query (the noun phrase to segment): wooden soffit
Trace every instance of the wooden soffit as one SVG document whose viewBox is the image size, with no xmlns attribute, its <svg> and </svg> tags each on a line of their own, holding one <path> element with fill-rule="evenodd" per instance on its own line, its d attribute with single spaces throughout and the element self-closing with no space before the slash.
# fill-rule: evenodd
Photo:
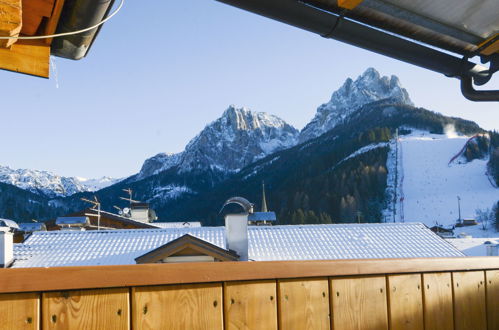
<svg viewBox="0 0 499 330">
<path fill-rule="evenodd" d="M 62 10 L 64 4 L 64 0 L 0 0 L 0 36 L 7 37 L 49 35 L 55 32 Z M 0 39 L 0 68 L 11 71 L 48 78 L 50 65 L 50 47 L 52 40 L 51 38 L 34 40 Z"/>
</svg>

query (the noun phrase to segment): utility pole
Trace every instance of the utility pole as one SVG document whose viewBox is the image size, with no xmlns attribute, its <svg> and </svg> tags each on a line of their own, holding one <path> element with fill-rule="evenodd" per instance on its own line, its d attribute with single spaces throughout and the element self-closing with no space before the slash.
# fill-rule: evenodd
<svg viewBox="0 0 499 330">
<path fill-rule="evenodd" d="M 460 201 L 461 200 L 460 196 L 457 196 L 458 206 L 458 212 L 459 218 L 458 216 L 458 221 L 459 223 L 463 222 L 461 220 L 461 216 Z"/>
<path fill-rule="evenodd" d="M 398 197 L 397 199 L 398 179 L 398 141 L 399 137 L 398 132 L 398 128 L 396 128 L 394 140 L 395 140 L 395 172 L 394 187 L 393 208 L 393 221 L 395 224 L 396 220 L 396 213 L 397 203 Z"/>
</svg>

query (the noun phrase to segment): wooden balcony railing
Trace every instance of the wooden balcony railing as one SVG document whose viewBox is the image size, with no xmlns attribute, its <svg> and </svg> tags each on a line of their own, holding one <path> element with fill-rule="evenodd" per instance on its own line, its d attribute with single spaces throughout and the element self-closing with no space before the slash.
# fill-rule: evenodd
<svg viewBox="0 0 499 330">
<path fill-rule="evenodd" d="M 394 329 L 461 329 L 466 330 L 499 329 L 499 256 L 474 258 L 410 259 L 263 262 L 234 262 L 45 268 L 17 269 L 0 269 L 0 329 L 235 329 L 332 329 L 337 330 Z"/>
</svg>

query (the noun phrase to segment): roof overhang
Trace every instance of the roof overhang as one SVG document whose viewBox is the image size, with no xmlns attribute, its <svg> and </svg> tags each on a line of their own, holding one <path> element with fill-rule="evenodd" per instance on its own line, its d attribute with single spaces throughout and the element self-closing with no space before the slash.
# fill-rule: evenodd
<svg viewBox="0 0 499 330">
<path fill-rule="evenodd" d="M 0 37 L 7 37 L 12 39 L 0 39 L 0 69 L 8 70 L 46 78 L 49 78 L 50 55 L 62 57 L 76 60 L 85 57 L 94 41 L 102 25 L 85 32 L 56 38 L 46 38 L 31 40 L 11 38 L 44 36 L 75 31 L 94 26 L 106 18 L 115 0 L 6 0 L 0 2 Z"/>
</svg>

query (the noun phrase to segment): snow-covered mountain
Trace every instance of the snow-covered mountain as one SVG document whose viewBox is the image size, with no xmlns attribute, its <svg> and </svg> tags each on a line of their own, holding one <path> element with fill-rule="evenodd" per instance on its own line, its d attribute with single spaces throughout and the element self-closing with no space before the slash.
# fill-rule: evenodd
<svg viewBox="0 0 499 330">
<path fill-rule="evenodd" d="M 373 102 L 388 99 L 395 104 L 400 104 L 413 105 L 406 90 L 401 85 L 398 77 L 392 75 L 390 78 L 386 76 L 382 76 L 373 68 L 368 68 L 365 72 L 354 81 L 349 77 L 342 86 L 332 94 L 330 101 L 318 107 L 317 112 L 315 116 L 310 123 L 306 125 L 300 133 L 299 140 L 300 143 L 319 136 L 330 130 L 347 118 L 354 112 L 363 106 Z"/>
<path fill-rule="evenodd" d="M 185 172 L 195 169 L 211 169 L 226 172 L 234 172 L 255 161 L 277 151 L 288 148 L 296 144 L 299 131 L 278 117 L 262 112 L 254 112 L 246 108 L 237 108 L 231 105 L 220 118 L 209 124 L 194 138 L 190 141 L 183 152 L 175 154 L 159 154 L 146 160 L 138 176 L 141 179 L 168 169 L 175 166 L 179 166 L 179 172 Z"/>
<path fill-rule="evenodd" d="M 88 179 L 76 177 L 64 177 L 47 171 L 43 171 L 26 169 L 12 169 L 6 166 L 0 166 L 0 182 L 7 183 L 32 192 L 50 197 L 65 197 L 76 193 L 90 191 L 95 191 L 111 185 L 121 180 L 107 177 L 103 177 L 99 179 Z"/>
</svg>

